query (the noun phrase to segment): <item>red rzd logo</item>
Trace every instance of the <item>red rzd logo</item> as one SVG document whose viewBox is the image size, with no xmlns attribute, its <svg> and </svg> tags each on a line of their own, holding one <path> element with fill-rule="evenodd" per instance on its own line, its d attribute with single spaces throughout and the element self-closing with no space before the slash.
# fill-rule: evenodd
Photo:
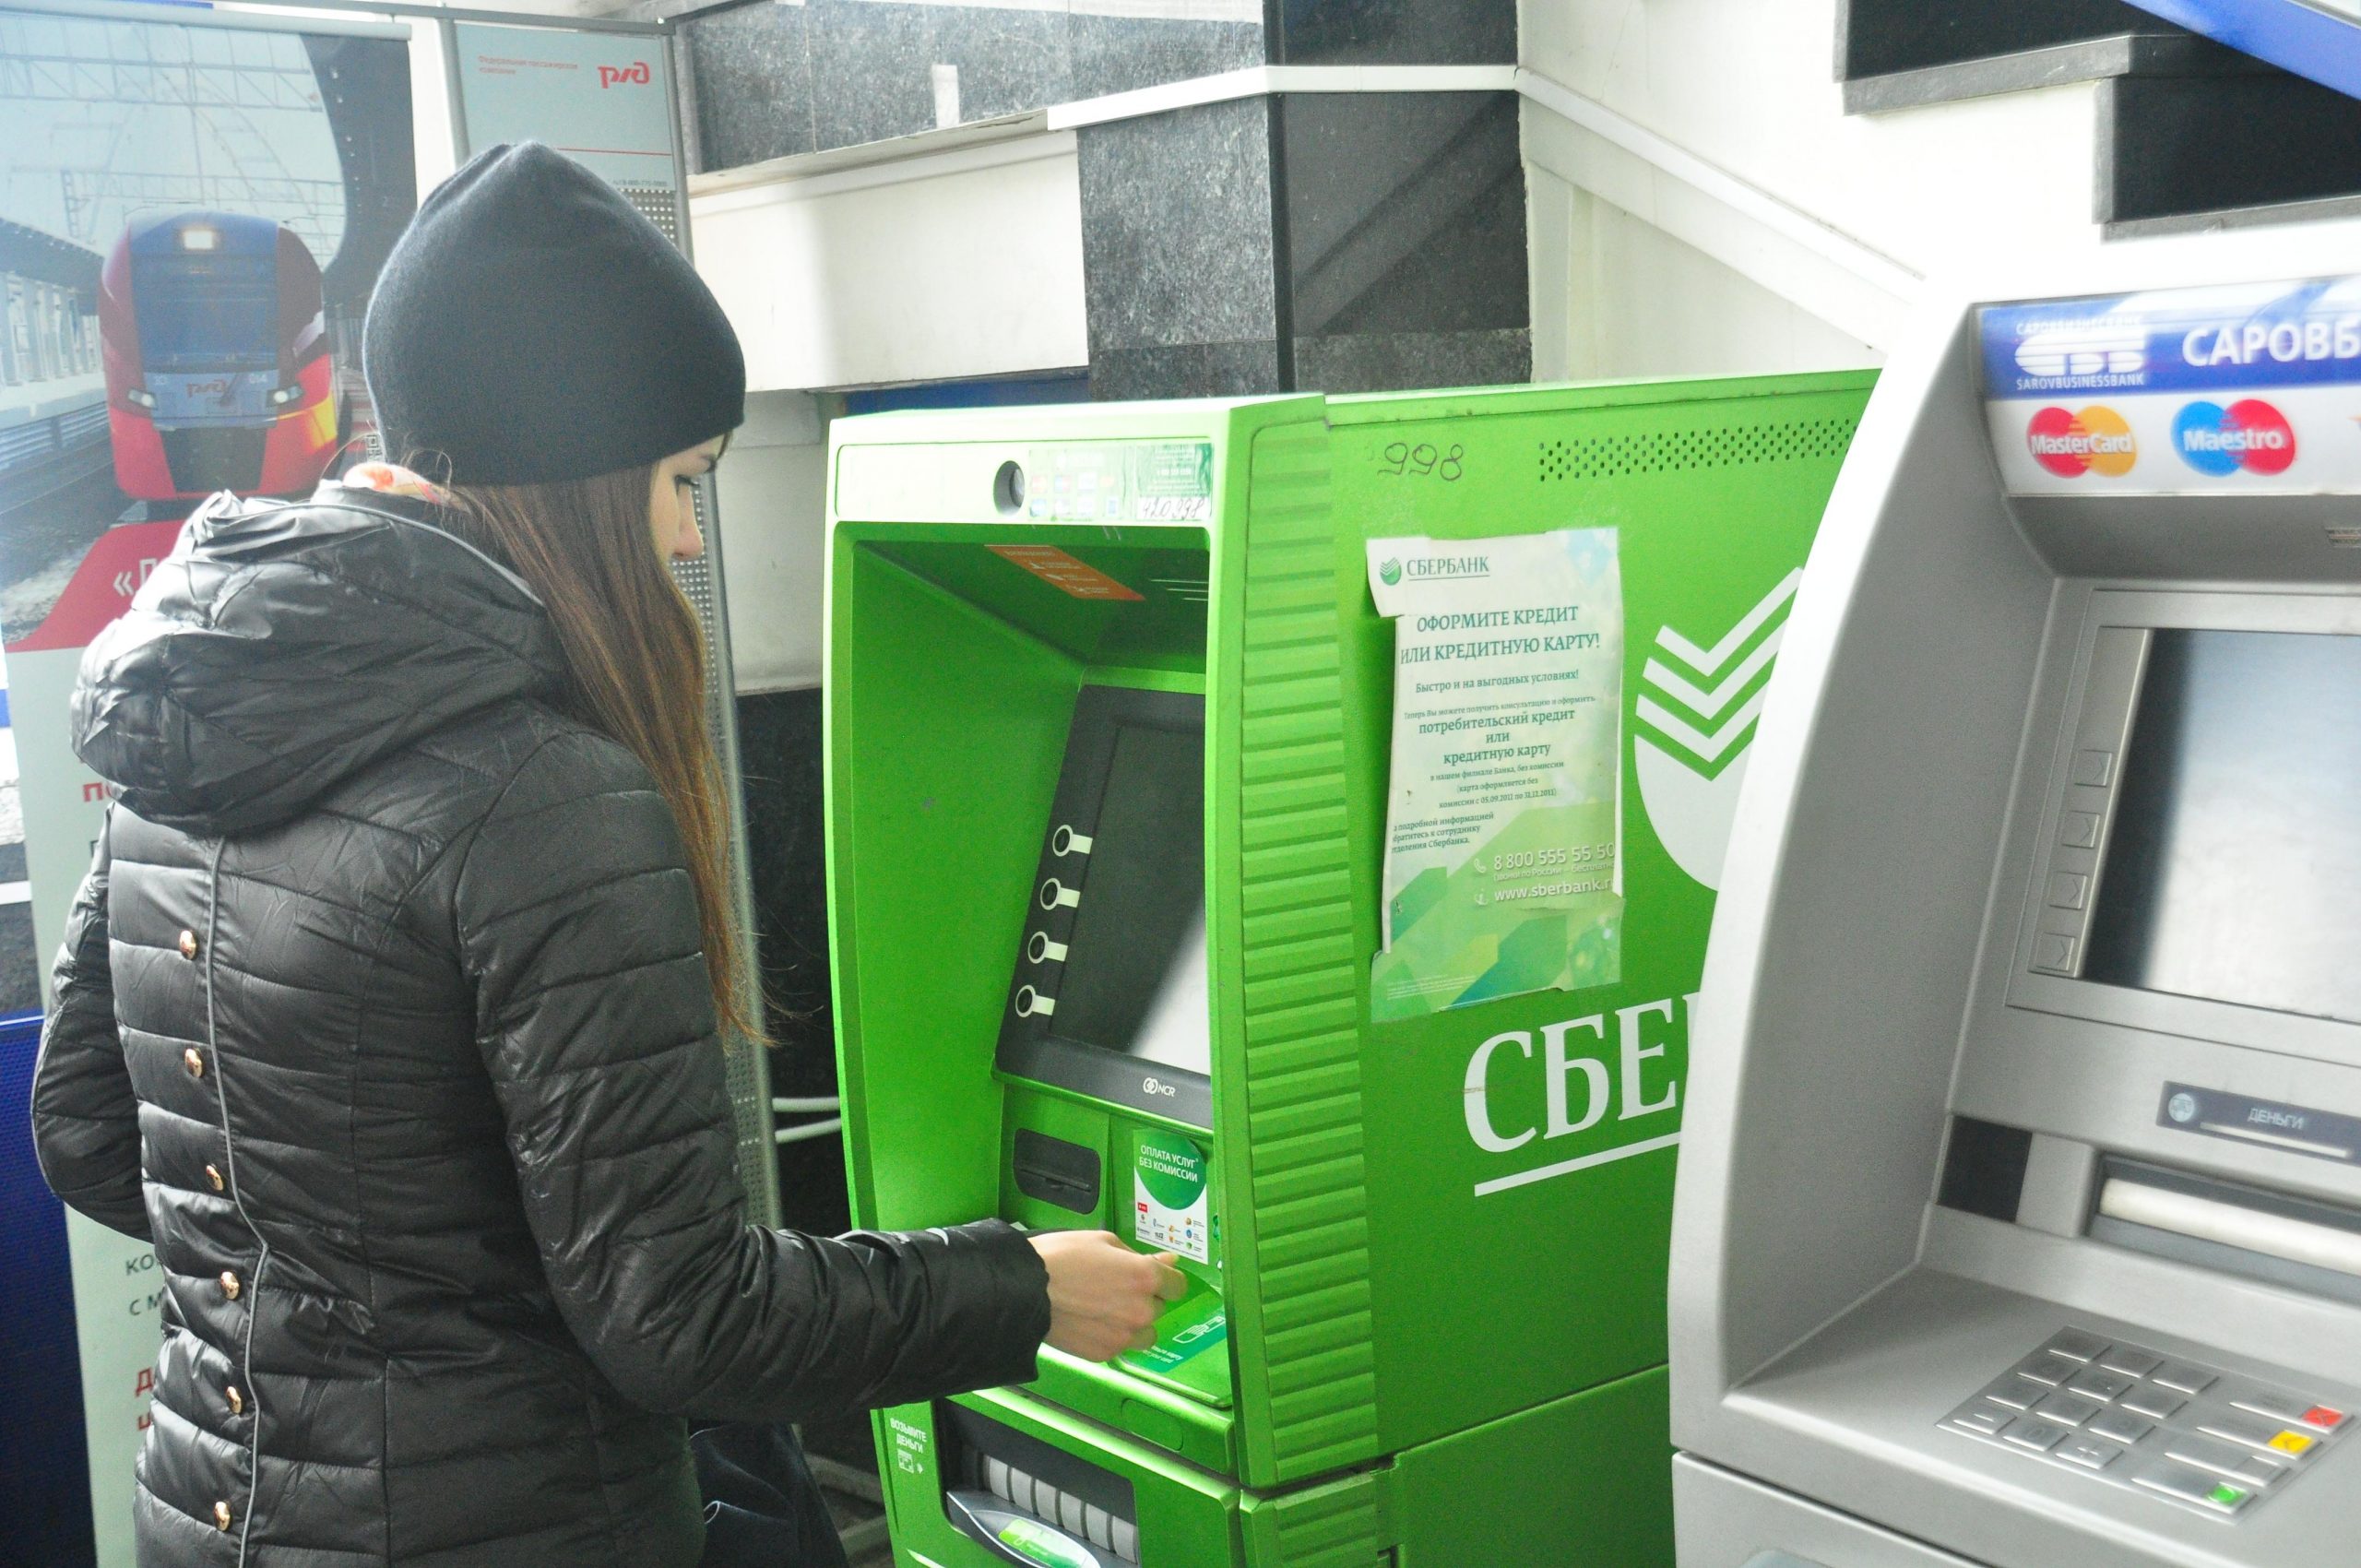
<svg viewBox="0 0 2361 1568">
<path fill-rule="evenodd" d="M 621 84 L 648 85 L 651 80 L 650 67 L 647 62 L 641 61 L 627 66 L 613 66 L 602 65 L 599 67 L 601 89 L 607 89 Z"/>
</svg>

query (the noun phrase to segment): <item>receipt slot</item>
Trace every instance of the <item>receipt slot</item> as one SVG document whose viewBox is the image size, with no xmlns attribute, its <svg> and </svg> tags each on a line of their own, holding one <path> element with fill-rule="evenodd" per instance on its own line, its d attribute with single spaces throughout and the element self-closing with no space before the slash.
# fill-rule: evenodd
<svg viewBox="0 0 2361 1568">
<path fill-rule="evenodd" d="M 897 1229 L 999 1216 L 1031 1228 L 1097 1228 L 1178 1259 L 1188 1284 L 1149 1348 L 1101 1367 L 1045 1351 L 1035 1384 L 882 1411 L 876 1424 L 891 1530 L 904 1568 L 980 1568 L 991 1562 L 1192 1568 L 1226 1563 L 1520 1568 L 1668 1563 L 1672 1545 L 1661 1292 L 1690 1013 L 1727 815 L 1804 553 L 1869 384 L 1863 374 L 1677 385 L 887 415 L 838 422 L 833 438 L 826 730 L 833 966 L 855 1219 Z M 1372 1016 L 1392 735 L 1395 624 L 1376 613 L 1369 539 L 1469 540 L 1572 529 L 1614 532 L 1626 656 L 1606 673 L 1613 862 L 1621 897 L 1619 963 L 1574 990 L 1533 989 L 1504 957 L 1492 991 L 1390 1020 Z M 1524 949 L 1568 948 L 1570 916 L 1544 905 L 1515 930 Z"/>
<path fill-rule="evenodd" d="M 2361 1517 L 2361 281 L 2333 278 L 2204 282 L 2207 246 L 2112 256 L 2164 286 L 1950 303 L 1883 378 L 1817 542 L 1743 798 L 1706 965 L 1674 1230 L 1671 1364 L 1680 1568 L 1738 1568 L 1779 1552 L 1833 1567 L 2188 1568 L 2353 1561 Z"/>
</svg>

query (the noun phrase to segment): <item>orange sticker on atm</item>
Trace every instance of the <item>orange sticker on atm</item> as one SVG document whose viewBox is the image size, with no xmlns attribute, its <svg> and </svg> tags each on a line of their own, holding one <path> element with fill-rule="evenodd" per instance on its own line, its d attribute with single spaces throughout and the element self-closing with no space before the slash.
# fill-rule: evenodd
<svg viewBox="0 0 2361 1568">
<path fill-rule="evenodd" d="M 1081 600 L 1142 601 L 1145 596 L 1056 547 L 1033 545 L 991 545 L 990 550 L 1069 595 Z"/>
</svg>

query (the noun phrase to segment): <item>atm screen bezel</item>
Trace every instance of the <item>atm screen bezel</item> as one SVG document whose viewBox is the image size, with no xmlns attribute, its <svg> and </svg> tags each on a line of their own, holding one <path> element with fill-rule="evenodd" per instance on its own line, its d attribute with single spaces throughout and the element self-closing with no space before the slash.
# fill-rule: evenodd
<svg viewBox="0 0 2361 1568">
<path fill-rule="evenodd" d="M 1211 1076 L 1059 1036 L 1051 1016 L 1020 1015 L 1017 999 L 1027 987 L 1040 988 L 1055 976 L 1055 960 L 1036 962 L 1027 948 L 1037 932 L 1058 943 L 1071 940 L 1075 910 L 1044 910 L 1038 895 L 1046 881 L 1074 864 L 1074 857 L 1058 853 L 1059 830 L 1093 834 L 1099 820 L 1118 733 L 1124 728 L 1156 728 L 1204 737 L 1205 698 L 1198 693 L 1092 683 L 1079 689 L 1056 790 L 1046 824 L 1002 1013 L 995 1062 L 1004 1075 L 1073 1092 L 1205 1132 L 1213 1130 Z M 1089 895 L 1086 868 L 1081 879 L 1084 898 Z"/>
<path fill-rule="evenodd" d="M 2200 997 L 2136 990 L 2080 978 L 2080 955 L 2074 976 L 2045 972 L 2035 965 L 2049 878 L 2072 791 L 2076 754 L 2094 732 L 2127 737 L 2141 696 L 2138 674 L 2127 684 L 2109 682 L 2097 668 L 2101 633 L 2113 629 L 2140 633 L 2140 673 L 2143 675 L 2151 644 L 2146 636 L 2162 629 L 2361 636 L 2361 602 L 2343 594 L 2094 588 L 2078 622 L 2063 630 L 2073 659 L 2071 680 L 2046 773 L 2037 833 L 2021 867 L 2023 882 L 2006 999 L 2008 1005 L 2151 1033 L 2298 1056 L 2341 1065 L 2361 1065 L 2361 1024 Z M 2092 907 L 2103 897 L 2107 853 L 2113 849 L 2117 800 L 2111 788 L 2102 816 L 2096 870 L 2088 896 Z"/>
</svg>

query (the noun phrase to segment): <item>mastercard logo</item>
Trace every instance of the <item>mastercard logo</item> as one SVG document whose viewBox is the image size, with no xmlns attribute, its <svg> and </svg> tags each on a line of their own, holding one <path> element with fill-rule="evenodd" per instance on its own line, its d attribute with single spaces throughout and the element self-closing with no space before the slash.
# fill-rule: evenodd
<svg viewBox="0 0 2361 1568">
<path fill-rule="evenodd" d="M 2056 406 L 2042 409 L 2032 417 L 2027 433 L 2028 448 L 2035 460 L 2049 472 L 2070 479 L 2091 471 L 2112 478 L 2130 472 L 2137 458 L 2137 443 L 2129 425 L 2118 412 L 2102 405 L 2091 405 L 2075 413 Z"/>
</svg>

